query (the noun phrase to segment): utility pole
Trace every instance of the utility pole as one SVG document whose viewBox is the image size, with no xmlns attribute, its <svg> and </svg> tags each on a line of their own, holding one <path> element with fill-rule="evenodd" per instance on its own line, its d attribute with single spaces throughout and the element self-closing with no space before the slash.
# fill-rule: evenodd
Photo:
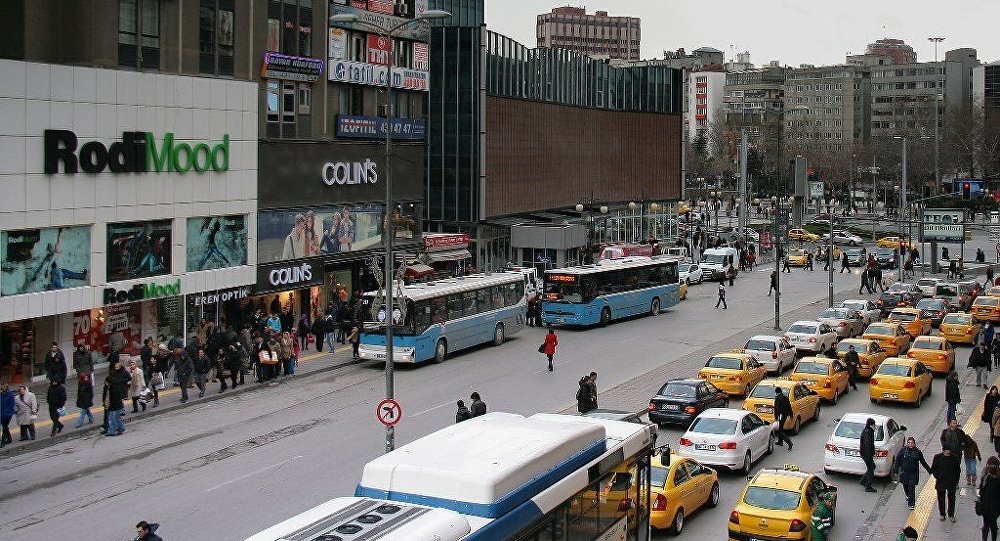
<svg viewBox="0 0 1000 541">
<path fill-rule="evenodd" d="M 739 237 L 743 239 L 745 244 L 747 234 L 746 230 L 748 226 L 749 219 L 747 215 L 748 202 L 747 201 L 747 186 L 748 182 L 747 173 L 748 141 L 746 130 L 742 128 L 741 133 L 740 162 L 740 184 L 739 188 L 740 196 L 740 201 L 738 225 L 739 229 Z"/>
</svg>

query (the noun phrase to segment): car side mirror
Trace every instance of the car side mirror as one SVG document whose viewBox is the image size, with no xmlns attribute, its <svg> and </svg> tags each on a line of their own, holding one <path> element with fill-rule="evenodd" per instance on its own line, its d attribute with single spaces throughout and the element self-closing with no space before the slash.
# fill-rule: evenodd
<svg viewBox="0 0 1000 541">
<path fill-rule="evenodd" d="M 904 425 L 900 425 L 899 427 L 899 431 L 904 431 L 904 433 L 907 429 L 908 428 Z"/>
</svg>

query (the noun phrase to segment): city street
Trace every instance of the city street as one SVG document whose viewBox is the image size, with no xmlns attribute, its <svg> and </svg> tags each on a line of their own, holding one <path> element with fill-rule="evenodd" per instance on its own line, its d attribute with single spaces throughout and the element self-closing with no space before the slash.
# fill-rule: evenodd
<svg viewBox="0 0 1000 541">
<path fill-rule="evenodd" d="M 365 365 L 284 381 L 279 384 L 131 423 L 123 438 L 82 437 L 10 458 L 4 464 L 6 482 L 0 494 L 0 533 L 25 538 L 56 538 L 84 531 L 93 539 L 124 539 L 137 519 L 162 522 L 161 532 L 173 539 L 239 539 L 329 498 L 352 493 L 364 463 L 384 450 L 383 429 L 374 418 L 374 405 L 385 393 L 381 366 Z M 443 364 L 400 369 L 396 375 L 396 396 L 403 405 L 403 420 L 396 431 L 399 445 L 454 421 L 455 401 L 479 390 L 490 409 L 529 414 L 540 411 L 574 411 L 578 377 L 593 370 L 599 372 L 600 406 L 641 411 L 654 390 L 669 377 L 693 376 L 710 353 L 741 346 L 749 335 L 768 331 L 772 326 L 773 298 L 765 296 L 770 266 L 740 276 L 729 292 L 730 310 L 714 310 L 715 285 L 691 285 L 688 300 L 658 317 L 637 319 L 588 330 L 561 330 L 555 373 L 545 371 L 544 358 L 535 351 L 543 331 L 529 328 L 499 348 L 487 347 L 454 357 Z M 792 455 L 782 448 L 761 463 L 767 467 L 792 462 L 812 472 L 821 469 L 823 444 L 838 413 L 871 409 L 864 392 L 853 393 L 837 406 L 824 408 L 821 424 L 804 428 Z M 826 272 L 797 270 L 783 276 L 782 326 L 815 314 L 826 305 Z M 862 517 L 857 521 L 841 518 L 836 531 L 871 529 L 885 508 L 889 492 L 865 499 L 853 479 L 838 476 L 830 480 L 843 486 L 839 517 Z M 685 536 L 724 535 L 727 514 L 745 481 L 739 475 L 723 474 L 722 503 L 717 509 L 691 517 Z M 919 410 L 886 407 L 925 444 L 943 421 L 943 402 L 936 398 Z M 838 299 L 855 297 L 858 276 L 835 274 Z M 660 442 L 676 442 L 678 431 L 664 431 Z M 968 355 L 960 350 L 960 367 Z"/>
</svg>

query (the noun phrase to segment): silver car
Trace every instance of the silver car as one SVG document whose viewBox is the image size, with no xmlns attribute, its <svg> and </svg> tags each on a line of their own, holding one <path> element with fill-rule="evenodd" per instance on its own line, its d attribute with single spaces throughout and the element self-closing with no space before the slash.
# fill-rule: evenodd
<svg viewBox="0 0 1000 541">
<path fill-rule="evenodd" d="M 748 340 L 743 349 L 743 353 L 749 354 L 766 368 L 768 372 L 780 375 L 783 370 L 794 365 L 796 357 L 796 351 L 785 337 L 770 335 L 755 335 Z"/>
<path fill-rule="evenodd" d="M 859 246 L 863 244 L 863 240 L 862 238 L 847 231 L 841 230 L 833 230 L 833 240 L 834 244 L 840 245 Z M 822 236 L 822 240 L 825 242 L 829 241 L 830 234 L 825 232 Z"/>
<path fill-rule="evenodd" d="M 869 300 L 861 299 L 850 299 L 842 302 L 840 307 L 850 309 L 858 313 L 861 317 L 865 328 L 870 324 L 881 319 L 881 310 L 875 303 Z"/>
<path fill-rule="evenodd" d="M 936 293 L 936 286 L 944 281 L 939 278 L 923 278 L 917 281 L 917 285 L 921 290 L 924 297 L 933 297 Z"/>
<path fill-rule="evenodd" d="M 819 317 L 817 321 L 828 324 L 834 331 L 837 335 L 838 339 L 845 338 L 850 338 L 862 334 L 865 327 L 863 319 L 856 311 L 846 308 L 827 308 Z"/>
</svg>

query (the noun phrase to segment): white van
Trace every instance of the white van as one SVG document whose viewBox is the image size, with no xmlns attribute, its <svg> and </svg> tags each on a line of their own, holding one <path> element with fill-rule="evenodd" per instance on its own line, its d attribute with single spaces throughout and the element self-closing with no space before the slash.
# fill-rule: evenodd
<svg viewBox="0 0 1000 541">
<path fill-rule="evenodd" d="M 541 293 L 542 289 L 541 280 L 539 279 L 537 269 L 533 267 L 527 267 L 513 266 L 507 266 L 506 270 L 514 272 L 519 272 L 523 275 L 525 280 L 524 285 L 525 300 L 529 300 L 537 294 Z"/>
<path fill-rule="evenodd" d="M 732 247 L 720 247 L 703 250 L 699 264 L 702 270 L 706 280 L 720 280 L 724 278 L 726 270 L 731 267 L 738 272 L 736 266 L 739 260 L 739 255 L 737 250 Z"/>
</svg>

